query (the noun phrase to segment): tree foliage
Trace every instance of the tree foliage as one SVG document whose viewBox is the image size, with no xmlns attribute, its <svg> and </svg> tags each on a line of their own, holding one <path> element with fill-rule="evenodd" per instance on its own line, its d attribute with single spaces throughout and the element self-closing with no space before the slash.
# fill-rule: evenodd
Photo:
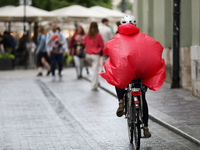
<svg viewBox="0 0 200 150">
<path fill-rule="evenodd" d="M 80 5 L 87 7 L 91 7 L 97 5 L 109 8 L 113 7 L 112 6 L 112 0 L 72 0 L 74 1 L 70 0 L 32 0 L 32 6 L 46 10 L 50 11 L 51 10 L 60 9 L 58 8 L 66 7 L 68 6 L 77 4 Z M 19 0 L 1 0 L 0 3 L 0 7 L 8 5 L 13 5 L 18 6 L 19 4 Z"/>
</svg>

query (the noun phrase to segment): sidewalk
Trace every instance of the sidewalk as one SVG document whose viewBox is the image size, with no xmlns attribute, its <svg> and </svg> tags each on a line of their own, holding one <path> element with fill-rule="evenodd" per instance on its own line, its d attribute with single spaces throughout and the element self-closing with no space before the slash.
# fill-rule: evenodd
<svg viewBox="0 0 200 150">
<path fill-rule="evenodd" d="M 191 91 L 183 89 L 172 89 L 170 88 L 170 84 L 166 83 L 165 82 L 159 91 L 153 91 L 149 90 L 148 89 L 146 98 L 149 106 L 149 110 L 150 118 L 154 120 L 155 121 L 157 121 L 167 127 L 177 131 L 180 134 L 199 144 L 200 144 L 200 116 L 199 118 L 200 110 L 200 99 L 192 95 Z M 99 76 L 99 78 L 100 86 L 104 89 L 109 91 L 112 95 L 116 94 L 114 86 L 111 85 L 106 82 L 103 78 Z M 85 75 L 86 78 L 91 79 L 91 75 Z"/>
</svg>

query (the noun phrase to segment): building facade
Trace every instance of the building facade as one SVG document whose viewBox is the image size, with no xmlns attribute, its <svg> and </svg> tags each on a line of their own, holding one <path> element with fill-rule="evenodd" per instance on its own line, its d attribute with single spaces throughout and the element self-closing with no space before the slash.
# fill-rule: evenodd
<svg viewBox="0 0 200 150">
<path fill-rule="evenodd" d="M 193 94 L 200 97 L 200 37 L 200 0 L 181 0 L 180 5 L 180 85 L 185 88 L 192 90 Z M 172 63 L 173 58 L 172 53 L 173 55 L 173 0 L 134 0 L 134 15 L 137 20 L 137 25 L 140 29 L 141 32 L 144 32 L 162 44 L 164 48 L 163 55 L 164 60 L 165 58 L 166 66 L 166 81 L 172 83 L 172 71 L 173 61 Z"/>
</svg>

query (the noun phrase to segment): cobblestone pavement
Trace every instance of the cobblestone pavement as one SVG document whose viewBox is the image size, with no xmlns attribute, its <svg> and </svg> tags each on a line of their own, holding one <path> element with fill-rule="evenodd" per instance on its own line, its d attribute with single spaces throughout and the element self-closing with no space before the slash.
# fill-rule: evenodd
<svg viewBox="0 0 200 150">
<path fill-rule="evenodd" d="M 192 95 L 192 92 L 188 90 L 180 88 L 181 89 L 172 89 L 170 88 L 170 84 L 166 83 L 165 82 L 159 91 L 154 91 L 148 90 L 147 93 L 147 104 L 159 111 L 173 118 L 181 123 L 185 124 L 197 131 L 200 135 L 200 116 L 199 118 L 200 110 L 200 99 Z M 101 85 L 111 91 L 111 92 L 116 93 L 115 88 L 107 83 L 104 79 L 100 77 L 100 81 Z"/>
<path fill-rule="evenodd" d="M 160 90 L 158 94 L 156 94 L 156 92 L 151 91 L 150 90 L 148 94 L 149 98 L 148 104 L 152 106 L 158 110 L 179 121 L 180 122 L 189 126 L 196 130 L 196 131 L 200 133 L 200 116 L 199 118 L 200 110 L 200 99 L 192 95 L 192 92 L 188 90 L 182 89 L 170 89 L 170 84 L 166 84 L 166 82 Z"/>
<path fill-rule="evenodd" d="M 121 150 L 132 150 L 133 148 L 128 141 L 126 122 L 125 117 L 120 118 L 116 117 L 115 113 L 117 106 L 117 99 L 101 89 L 97 92 L 90 91 L 90 83 L 84 80 L 77 80 L 76 78 L 75 69 L 66 69 L 63 78 L 61 81 L 57 78 L 55 82 L 52 82 L 50 77 L 46 77 L 36 78 L 37 70 L 0 72 L 0 149 L 10 150 L 13 149 L 31 150 L 40 149 L 59 150 L 64 149 L 68 150 L 72 149 L 93 150 Z M 200 147 L 176 134 L 169 130 L 150 120 L 150 129 L 152 133 L 152 138 L 148 139 L 142 139 L 141 144 L 141 150 L 165 150 L 169 149 L 174 150 L 198 150 Z"/>
</svg>

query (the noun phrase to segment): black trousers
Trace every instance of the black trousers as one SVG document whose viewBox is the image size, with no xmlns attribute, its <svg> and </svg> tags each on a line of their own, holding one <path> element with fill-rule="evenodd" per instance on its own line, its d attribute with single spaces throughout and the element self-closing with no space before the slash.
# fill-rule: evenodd
<svg viewBox="0 0 200 150">
<path fill-rule="evenodd" d="M 143 118 L 144 126 L 147 127 L 148 127 L 148 117 L 149 119 L 148 110 L 148 106 L 146 100 L 145 94 L 146 92 L 142 90 L 141 91 L 142 95 L 143 109 Z M 115 87 L 118 98 L 118 100 L 123 99 L 124 93 L 125 93 L 125 89 L 122 89 Z"/>
</svg>

